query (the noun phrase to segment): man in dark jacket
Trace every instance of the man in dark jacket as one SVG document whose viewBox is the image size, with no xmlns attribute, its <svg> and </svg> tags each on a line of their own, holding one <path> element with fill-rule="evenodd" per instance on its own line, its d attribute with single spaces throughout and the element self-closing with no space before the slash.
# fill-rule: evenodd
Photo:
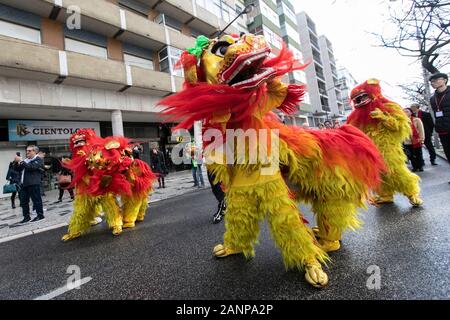
<svg viewBox="0 0 450 320">
<path fill-rule="evenodd" d="M 436 90 L 434 95 L 431 98 L 431 106 L 434 112 L 436 121 L 435 124 L 435 131 L 439 134 L 440 140 L 444 150 L 447 159 L 450 163 L 450 87 L 447 86 L 448 80 L 447 74 L 441 73 L 436 73 L 430 77 L 431 86 Z"/>
<path fill-rule="evenodd" d="M 432 165 L 437 165 L 436 160 L 436 154 L 435 149 L 432 142 L 432 138 L 434 129 L 434 122 L 430 113 L 421 110 L 421 104 L 415 103 L 410 106 L 412 111 L 417 118 L 421 119 L 424 127 L 425 135 L 425 139 L 424 143 L 429 153 L 430 157 L 430 161 Z"/>
<path fill-rule="evenodd" d="M 39 152 L 39 148 L 33 145 L 31 145 L 26 148 L 26 160 L 19 156 L 16 156 L 15 161 L 16 162 L 15 167 L 19 173 L 20 177 L 21 189 L 19 193 L 24 219 L 19 223 L 25 223 L 30 221 L 30 210 L 29 203 L 30 197 L 33 202 L 34 208 L 36 209 L 37 217 L 33 219 L 33 222 L 44 219 L 43 210 L 43 206 L 40 189 L 42 170 L 44 166 L 43 160 L 36 154 Z"/>
</svg>

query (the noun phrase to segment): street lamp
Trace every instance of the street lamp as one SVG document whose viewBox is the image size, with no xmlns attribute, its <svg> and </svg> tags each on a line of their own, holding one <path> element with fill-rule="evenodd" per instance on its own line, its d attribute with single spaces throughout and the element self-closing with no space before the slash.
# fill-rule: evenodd
<svg viewBox="0 0 450 320">
<path fill-rule="evenodd" d="M 244 14 L 248 14 L 248 13 L 252 12 L 253 9 L 255 5 L 254 4 L 250 4 L 246 6 L 243 11 L 240 12 L 231 22 L 218 33 L 217 38 L 218 38 L 224 33 L 227 28 L 235 22 L 238 18 Z"/>
</svg>

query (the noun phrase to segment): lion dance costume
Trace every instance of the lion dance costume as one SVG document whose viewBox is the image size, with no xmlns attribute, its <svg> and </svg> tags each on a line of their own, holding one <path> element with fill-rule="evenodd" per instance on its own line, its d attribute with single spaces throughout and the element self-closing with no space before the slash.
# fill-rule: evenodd
<svg viewBox="0 0 450 320">
<path fill-rule="evenodd" d="M 305 68 L 293 58 L 293 54 L 284 47 L 277 57 L 269 58 L 270 48 L 263 37 L 247 34 L 242 36 L 227 35 L 211 40 L 203 36 L 198 37 L 196 46 L 183 53 L 180 62 L 184 68 L 186 81 L 184 90 L 162 100 L 159 104 L 166 107 L 165 113 L 172 119 L 182 120 L 177 128 L 190 128 L 195 121 L 203 120 L 205 128 L 219 130 L 227 140 L 228 130 L 242 130 L 246 132 L 253 130 L 269 132 L 265 137 L 258 137 L 256 145 L 246 146 L 246 162 L 234 157 L 230 162 L 218 148 L 208 154 L 208 148 L 212 143 L 205 148 L 208 169 L 225 188 L 227 205 L 224 242 L 214 248 L 214 256 L 221 257 L 242 253 L 247 257 L 254 256 L 254 245 L 258 242 L 259 222 L 267 216 L 270 230 L 277 245 L 281 251 L 286 268 L 305 269 L 305 279 L 315 287 L 324 287 L 328 282 L 328 276 L 322 269 L 322 265 L 328 258 L 326 251 L 338 250 L 342 231 L 359 227 L 356 208 L 364 205 L 369 189 L 378 185 L 380 181 L 379 173 L 383 168 L 383 162 L 374 144 L 359 129 L 349 126 L 330 132 L 309 131 L 283 125 L 272 111 L 277 109 L 287 113 L 295 111 L 305 92 L 301 85 L 284 85 L 279 78 L 288 72 Z M 298 210 L 295 197 L 301 201 L 311 203 L 318 221 L 317 239 Z M 247 157 L 275 141 L 279 142 L 276 148 L 266 147 L 268 156 L 252 164 Z M 289 180 L 289 187 L 285 180 Z"/>
<path fill-rule="evenodd" d="M 411 135 L 411 125 L 410 120 L 398 104 L 389 100 L 382 95 L 381 88 L 377 79 L 371 79 L 359 85 L 353 89 L 350 95 L 354 109 L 348 118 L 347 123 L 360 129 L 364 132 L 372 139 L 379 149 L 386 163 L 388 171 L 382 177 L 383 182 L 376 190 L 377 195 L 372 200 L 375 205 L 394 202 L 394 193 L 399 192 L 407 196 L 410 202 L 414 206 L 419 206 L 423 204 L 423 200 L 420 198 L 419 177 L 408 170 L 406 163 L 406 156 L 402 148 L 402 143 L 407 137 Z"/>
<path fill-rule="evenodd" d="M 73 172 L 72 186 L 76 187 L 76 195 L 74 203 L 74 211 L 69 224 L 68 232 L 61 240 L 66 241 L 78 237 L 89 228 L 94 218 L 103 210 L 107 221 L 114 235 L 119 235 L 123 228 L 133 228 L 136 222 L 143 221 L 148 203 L 148 197 L 152 189 L 152 183 L 155 177 L 148 165 L 144 161 L 132 158 L 132 146 L 127 138 L 119 137 L 112 137 L 102 138 L 96 135 L 92 129 L 82 129 L 70 137 L 70 149 L 73 155 L 71 161 L 62 164 Z M 122 207 L 118 203 L 116 196 L 120 196 Z"/>
</svg>

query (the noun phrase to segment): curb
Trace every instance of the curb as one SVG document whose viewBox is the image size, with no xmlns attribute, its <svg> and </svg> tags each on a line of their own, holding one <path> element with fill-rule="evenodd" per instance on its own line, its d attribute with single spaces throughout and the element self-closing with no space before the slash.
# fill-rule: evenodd
<svg viewBox="0 0 450 320">
<path fill-rule="evenodd" d="M 54 225 L 47 227 L 38 229 L 18 234 L 0 239 L 0 243 L 3 243 L 18 239 L 29 236 L 41 233 L 47 231 L 55 229 L 66 226 L 68 226 L 68 223 L 62 223 Z"/>
<path fill-rule="evenodd" d="M 0 244 L 3 243 L 11 241 L 25 237 L 34 235 L 55 229 L 62 227 L 68 226 L 68 223 L 64 222 L 65 223 L 61 223 L 43 228 L 38 229 L 6 237 L 0 239 Z M 195 189 L 182 194 L 177 195 L 173 195 L 175 196 L 164 199 L 156 199 L 152 201 L 152 200 L 147 204 L 151 204 L 171 199 L 181 196 L 194 193 L 201 191 L 208 190 L 208 188 L 204 187 L 206 188 L 202 188 L 195 190 Z"/>
</svg>

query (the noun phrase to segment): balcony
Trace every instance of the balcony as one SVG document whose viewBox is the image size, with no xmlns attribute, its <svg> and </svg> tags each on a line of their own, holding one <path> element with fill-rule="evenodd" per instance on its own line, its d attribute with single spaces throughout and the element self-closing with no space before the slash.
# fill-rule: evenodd
<svg viewBox="0 0 450 320">
<path fill-rule="evenodd" d="M 0 74 L 9 77 L 34 80 L 38 80 L 52 83 L 59 77 L 59 54 L 58 50 L 53 49 L 43 46 L 7 37 L 0 36 L 0 48 L 8 48 L 0 50 Z"/>
<path fill-rule="evenodd" d="M 162 97 L 166 95 L 171 92 L 171 82 L 169 74 L 157 71 L 131 66 L 131 74 L 132 78 L 133 86 L 126 90 L 126 93 L 133 93 L 158 96 Z"/>
<path fill-rule="evenodd" d="M 112 60 L 108 60 L 78 53 L 72 52 L 67 52 L 68 77 L 64 81 L 64 85 L 72 85 L 86 87 L 93 87 L 110 90 L 118 91 L 126 85 L 126 76 L 125 65 L 121 62 Z"/>
<path fill-rule="evenodd" d="M 196 46 L 195 45 L 195 39 L 192 37 L 187 36 L 183 34 L 175 32 L 175 31 L 168 29 L 169 33 L 171 45 L 174 47 L 184 50 L 187 48 Z"/>
</svg>

